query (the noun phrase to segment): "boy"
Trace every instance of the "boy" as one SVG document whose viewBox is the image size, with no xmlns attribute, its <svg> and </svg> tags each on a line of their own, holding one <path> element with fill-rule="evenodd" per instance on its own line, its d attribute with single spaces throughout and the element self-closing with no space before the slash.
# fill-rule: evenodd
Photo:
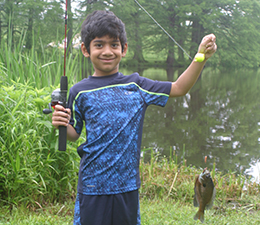
<svg viewBox="0 0 260 225">
<path fill-rule="evenodd" d="M 77 148 L 81 159 L 79 171 L 78 192 L 75 207 L 74 224 L 89 225 L 135 225 L 140 224 L 140 215 L 138 190 L 140 186 L 139 169 L 139 163 L 143 121 L 146 108 L 152 104 L 164 106 L 168 98 L 185 95 L 191 88 L 196 81 L 205 65 L 205 61 L 213 55 L 217 48 L 213 34 L 204 37 L 199 47 L 199 52 L 205 53 L 205 60 L 201 62 L 192 62 L 183 74 L 174 82 L 168 82 L 154 81 L 140 76 L 136 73 L 126 76 L 118 72 L 121 58 L 125 56 L 128 48 L 124 23 L 111 12 L 107 11 L 96 11 L 87 17 L 83 23 L 81 32 L 82 40 L 81 49 L 84 56 L 91 59 L 94 69 L 94 74 L 74 85 L 70 90 L 67 113 L 62 106 L 56 105 L 52 118 L 53 124 L 57 129 L 59 125 L 67 126 L 67 140 L 75 141 L 79 138 L 84 122 L 88 140 Z"/>
</svg>

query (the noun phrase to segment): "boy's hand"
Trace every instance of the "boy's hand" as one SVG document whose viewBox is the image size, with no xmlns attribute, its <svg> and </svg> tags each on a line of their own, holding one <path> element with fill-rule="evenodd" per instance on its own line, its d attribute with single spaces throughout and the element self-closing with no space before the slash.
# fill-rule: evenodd
<svg viewBox="0 0 260 225">
<path fill-rule="evenodd" d="M 66 108 L 66 110 L 63 106 L 59 105 L 56 105 L 54 111 L 52 115 L 52 123 L 54 127 L 58 129 L 59 126 L 68 126 L 71 116 L 71 112 L 69 108 Z"/>
<path fill-rule="evenodd" d="M 204 37 L 201 42 L 199 46 L 198 53 L 202 53 L 205 54 L 205 60 L 209 59 L 216 51 L 217 50 L 217 46 L 215 42 L 216 42 L 216 38 L 214 34 L 210 34 L 205 36 Z"/>
</svg>

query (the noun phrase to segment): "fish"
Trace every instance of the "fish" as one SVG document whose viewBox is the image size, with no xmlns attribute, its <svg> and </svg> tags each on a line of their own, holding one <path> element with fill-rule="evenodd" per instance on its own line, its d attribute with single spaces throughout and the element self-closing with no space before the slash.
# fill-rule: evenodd
<svg viewBox="0 0 260 225">
<path fill-rule="evenodd" d="M 195 207 L 199 207 L 199 211 L 195 214 L 194 219 L 195 220 L 199 219 L 203 224 L 204 220 L 204 210 L 206 209 L 210 209 L 213 205 L 214 200 L 216 195 L 216 190 L 214 186 L 214 184 L 209 171 L 205 167 L 203 171 L 200 175 L 196 176 L 194 188 L 195 195 L 194 196 L 193 203 Z"/>
</svg>

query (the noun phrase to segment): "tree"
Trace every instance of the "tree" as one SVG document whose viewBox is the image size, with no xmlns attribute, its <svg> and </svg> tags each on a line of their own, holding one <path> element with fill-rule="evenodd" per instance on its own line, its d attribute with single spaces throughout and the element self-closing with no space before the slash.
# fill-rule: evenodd
<svg viewBox="0 0 260 225">
<path fill-rule="evenodd" d="M 64 2 L 63 2 L 59 0 L 50 0 L 52 1 L 48 1 L 44 8 L 44 11 L 41 19 L 35 22 L 35 30 L 37 30 L 37 38 L 41 40 L 44 46 L 51 42 L 56 41 L 56 42 L 60 41 L 63 36 L 64 38 L 64 25 L 65 7 Z"/>
<path fill-rule="evenodd" d="M 135 62 L 142 63 L 146 62 L 143 51 L 144 51 L 144 48 L 143 43 L 145 34 L 146 18 L 144 18 L 143 13 L 136 3 L 133 1 L 127 2 L 129 1 L 119 1 L 117 0 L 111 9 L 125 24 L 127 33 L 129 47 L 129 51 L 134 53 L 133 54 L 133 58 L 132 58 Z"/>
<path fill-rule="evenodd" d="M 5 35 L 7 36 L 6 40 L 7 39 L 9 44 L 13 44 L 14 42 L 14 37 L 15 33 L 20 33 L 20 30 L 16 29 L 15 28 L 15 23 L 18 19 L 19 22 L 18 16 L 19 18 L 19 5 L 21 1 L 10 0 L 8 1 L 2 0 L 4 1 L 1 1 L 1 10 L 3 17 L 3 21 L 1 24 L 1 28 L 5 27 L 6 29 Z M 2 32 L 3 30 L 1 29 L 0 37 L 1 36 L 3 36 Z M 16 17 L 16 21 L 15 19 Z"/>
<path fill-rule="evenodd" d="M 24 12 L 23 17 L 25 17 L 24 21 L 26 21 L 25 26 L 26 31 L 26 36 L 25 44 L 26 48 L 30 50 L 32 48 L 34 40 L 33 41 L 34 33 L 34 26 L 35 20 L 39 20 L 40 18 L 41 12 L 43 12 L 45 2 L 43 1 L 45 0 L 24 0 L 24 1 L 20 3 L 22 4 L 21 9 Z"/>
<path fill-rule="evenodd" d="M 259 41 L 260 32 L 259 25 L 260 5 L 259 1 L 253 0 L 242 0 L 238 1 L 234 0 L 167 0 L 163 1 L 159 0 L 139 0 L 140 4 L 151 14 L 158 23 L 155 23 L 140 7 L 134 0 L 129 1 L 113 0 L 104 1 L 100 0 L 68 0 L 68 24 L 67 43 L 70 44 L 73 36 L 73 26 L 79 29 L 82 21 L 87 15 L 95 10 L 111 10 L 125 23 L 128 39 L 129 49 L 129 53 L 136 62 L 140 63 L 151 60 L 149 56 L 154 56 L 154 60 L 158 64 L 170 66 L 186 67 L 190 62 L 189 56 L 193 57 L 203 36 L 210 33 L 214 33 L 217 38 L 218 51 L 214 56 L 214 60 L 210 60 L 208 65 L 220 68 L 237 68 L 241 67 L 254 68 L 258 68 L 260 64 L 260 39 Z M 34 47 L 37 51 L 41 49 L 49 43 L 54 41 L 59 42 L 64 36 L 64 16 L 65 0 L 0 0 L 0 42 L 4 44 L 6 40 L 13 45 L 24 39 L 23 44 L 27 49 L 31 49 L 34 42 Z M 78 2 L 81 9 L 76 9 L 76 14 L 72 13 L 71 2 Z M 159 25 L 168 32 L 171 38 L 159 27 Z M 172 40 L 173 38 L 182 48 L 178 47 Z M 72 51 L 69 47 L 68 53 Z"/>
<path fill-rule="evenodd" d="M 223 41 L 218 44 L 224 50 L 220 52 L 220 63 L 227 67 L 248 67 L 255 68 L 259 67 L 259 61 L 260 53 L 256 49 L 260 49 L 260 43 L 259 39 L 260 33 L 259 26 L 259 22 L 260 5 L 258 1 L 253 0 L 232 1 L 234 3 L 222 8 L 221 15 L 218 20 L 221 25 L 222 30 L 219 30 L 219 37 L 223 37 Z"/>
</svg>

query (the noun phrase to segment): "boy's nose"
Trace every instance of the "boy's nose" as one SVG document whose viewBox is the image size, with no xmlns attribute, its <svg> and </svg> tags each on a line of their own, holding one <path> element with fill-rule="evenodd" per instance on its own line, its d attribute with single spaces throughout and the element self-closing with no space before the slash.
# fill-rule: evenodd
<svg viewBox="0 0 260 225">
<path fill-rule="evenodd" d="M 109 45 L 105 45 L 103 49 L 103 55 L 109 55 L 113 54 L 110 46 Z"/>
</svg>

